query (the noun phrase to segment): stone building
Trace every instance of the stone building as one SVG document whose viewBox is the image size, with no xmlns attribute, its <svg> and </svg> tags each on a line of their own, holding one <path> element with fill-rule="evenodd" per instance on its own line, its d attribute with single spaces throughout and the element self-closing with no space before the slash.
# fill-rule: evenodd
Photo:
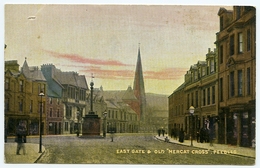
<svg viewBox="0 0 260 168">
<path fill-rule="evenodd" d="M 40 70 L 36 67 L 29 67 L 26 59 L 20 71 L 19 69 L 19 65 L 15 59 L 10 61 L 5 61 L 5 127 L 8 135 L 15 135 L 16 127 L 19 122 L 23 122 L 26 126 L 29 135 L 39 134 L 39 129 L 41 106 L 41 101 L 43 109 L 42 118 L 42 125 L 44 129 L 46 125 L 46 96 L 42 96 L 42 100 L 39 94 L 42 90 L 45 95 L 46 95 L 46 80 Z M 45 134 L 47 130 L 43 129 L 43 134 Z"/>
<path fill-rule="evenodd" d="M 134 104 L 139 102 L 138 101 L 134 94 L 133 89 L 129 86 L 127 90 L 109 91 L 102 91 L 102 94 L 104 98 L 105 102 L 107 106 L 106 110 L 107 114 L 107 131 L 109 132 L 113 131 L 119 133 L 129 133 L 138 132 L 139 130 L 139 125 L 140 119 L 138 114 L 135 110 L 135 106 L 131 106 Z"/>
<path fill-rule="evenodd" d="M 219 98 L 219 127 L 220 125 L 219 137 L 220 143 L 231 144 L 241 146 L 252 146 L 251 142 L 255 137 L 255 119 L 256 79 L 256 10 L 254 7 L 246 6 L 234 6 L 232 11 L 221 7 L 218 13 L 220 22 L 220 29 L 217 35 L 216 44 L 218 51 L 219 63 L 218 61 L 219 73 L 219 90 L 218 94 Z"/>
<path fill-rule="evenodd" d="M 55 122 L 58 123 L 58 127 L 63 129 L 60 131 L 66 134 L 75 133 L 78 129 L 81 129 L 82 122 L 82 118 L 86 113 L 86 93 L 88 89 L 87 82 L 84 75 L 80 75 L 75 72 L 64 72 L 59 69 L 57 69 L 54 65 L 50 64 L 45 64 L 41 66 L 41 70 L 45 77 L 49 85 L 48 84 L 49 91 L 54 91 L 56 96 L 55 97 L 57 101 L 61 98 L 63 106 L 63 110 L 60 109 L 60 106 L 56 106 L 57 109 L 55 110 L 57 113 L 59 108 L 64 114 L 60 115 L 59 114 L 59 118 L 63 116 L 63 124 L 59 126 L 60 120 Z M 50 98 L 54 95 L 50 93 Z M 47 110 L 51 110 L 51 106 L 50 108 Z M 52 123 L 51 119 L 49 122 Z"/>
<path fill-rule="evenodd" d="M 185 75 L 185 79 L 184 83 L 179 86 L 168 98 L 169 104 L 169 131 L 177 133 L 182 129 L 186 132 L 186 138 L 189 139 L 191 135 L 195 139 L 195 132 L 200 131 L 202 128 L 207 129 L 207 133 L 211 134 L 213 138 L 217 140 L 217 135 L 218 125 L 216 122 L 216 118 L 218 114 L 218 97 L 217 99 L 218 87 L 217 61 L 217 55 L 216 50 L 212 51 L 209 48 L 205 61 L 198 61 L 196 64 L 192 65 Z M 189 114 L 189 109 L 192 105 L 196 109 L 193 115 Z"/>
</svg>

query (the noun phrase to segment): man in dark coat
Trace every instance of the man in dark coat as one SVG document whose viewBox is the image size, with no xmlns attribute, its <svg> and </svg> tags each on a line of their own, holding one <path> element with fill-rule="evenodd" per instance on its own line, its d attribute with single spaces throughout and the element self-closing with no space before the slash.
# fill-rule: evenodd
<svg viewBox="0 0 260 168">
<path fill-rule="evenodd" d="M 19 123 L 19 124 L 16 131 L 16 137 L 17 147 L 16 154 L 19 155 L 20 155 L 20 151 L 21 149 L 23 150 L 23 154 L 25 154 L 25 147 L 24 143 L 26 142 L 26 127 L 22 124 L 24 123 Z"/>
<path fill-rule="evenodd" d="M 184 142 L 184 132 L 182 128 L 181 129 L 179 133 L 179 142 L 182 142 L 180 143 Z"/>
<path fill-rule="evenodd" d="M 159 137 L 161 133 L 161 129 L 158 129 L 158 135 Z"/>
</svg>

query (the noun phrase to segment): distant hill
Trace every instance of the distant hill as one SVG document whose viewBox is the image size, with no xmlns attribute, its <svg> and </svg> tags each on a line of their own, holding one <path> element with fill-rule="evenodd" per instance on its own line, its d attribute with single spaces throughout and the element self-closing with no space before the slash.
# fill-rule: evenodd
<svg viewBox="0 0 260 168">
<path fill-rule="evenodd" d="M 161 110 L 168 110 L 168 95 L 157 94 L 151 93 L 146 93 L 146 97 L 147 105 L 150 107 L 155 107 Z"/>
</svg>

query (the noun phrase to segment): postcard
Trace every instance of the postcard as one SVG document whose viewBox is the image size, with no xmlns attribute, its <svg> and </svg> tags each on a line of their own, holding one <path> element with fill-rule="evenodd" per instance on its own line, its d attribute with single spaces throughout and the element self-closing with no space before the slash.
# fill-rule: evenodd
<svg viewBox="0 0 260 168">
<path fill-rule="evenodd" d="M 137 4 L 4 4 L 4 11 L 4 160 L 4 164 L 56 164 L 132 165 L 239 165 L 255 166 L 256 160 L 256 7 L 252 5 L 211 5 Z"/>
</svg>

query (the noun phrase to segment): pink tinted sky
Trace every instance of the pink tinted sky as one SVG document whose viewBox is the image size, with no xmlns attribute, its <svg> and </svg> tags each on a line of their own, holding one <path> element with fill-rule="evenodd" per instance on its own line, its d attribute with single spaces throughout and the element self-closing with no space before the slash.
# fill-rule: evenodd
<svg viewBox="0 0 260 168">
<path fill-rule="evenodd" d="M 191 65 L 197 63 L 198 60 L 205 60 L 205 56 L 209 48 L 214 49 L 214 44 L 219 27 L 218 9 L 223 6 L 184 6 L 162 5 L 39 5 L 5 5 L 5 39 L 4 41 L 7 45 L 4 56 L 5 60 L 18 60 L 18 63 L 22 66 L 26 56 L 29 66 L 38 66 L 51 63 L 63 71 L 74 71 L 86 76 L 88 83 L 91 79 L 92 72 L 95 77 L 95 87 L 103 86 L 104 90 L 121 90 L 133 85 L 135 67 L 137 59 L 138 47 L 140 42 L 141 55 L 145 85 L 146 92 L 159 93 L 169 95 L 180 85 L 184 82 L 184 75 Z M 232 9 L 232 7 L 224 7 L 228 9 Z"/>
</svg>

